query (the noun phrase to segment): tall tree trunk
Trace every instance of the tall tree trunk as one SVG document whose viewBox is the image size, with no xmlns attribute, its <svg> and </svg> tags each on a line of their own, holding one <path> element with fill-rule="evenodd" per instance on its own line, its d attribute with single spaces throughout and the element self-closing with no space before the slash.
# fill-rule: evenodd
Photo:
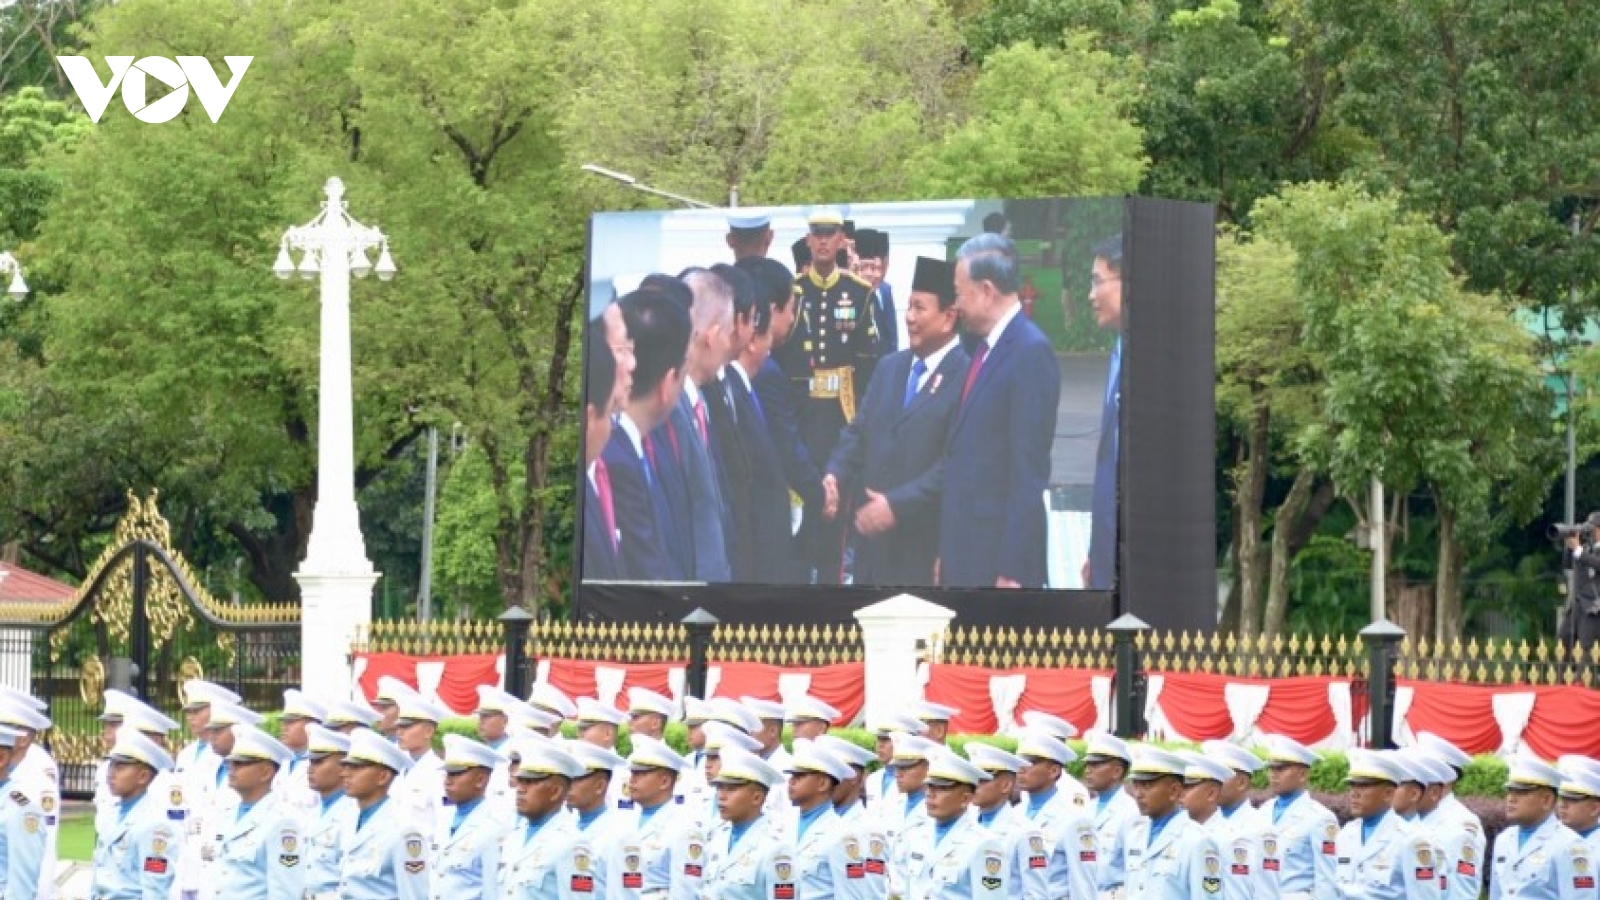
<svg viewBox="0 0 1600 900">
<path fill-rule="evenodd" d="M 1261 561 L 1262 507 L 1270 460 L 1270 410 L 1264 400 L 1258 400 L 1248 436 L 1248 447 L 1242 470 L 1238 472 L 1236 486 L 1236 506 L 1239 524 L 1237 548 L 1240 607 L 1240 632 L 1247 638 L 1259 633 L 1262 618 Z"/>
<path fill-rule="evenodd" d="M 1434 641 L 1439 644 L 1462 634 L 1462 584 L 1463 550 L 1456 536 L 1457 516 L 1453 509 L 1441 499 L 1437 504 L 1439 527 L 1438 531 L 1439 551 L 1437 566 L 1435 597 L 1436 608 Z"/>
<path fill-rule="evenodd" d="M 1223 633 L 1240 633 L 1240 572 L 1239 543 L 1240 523 L 1238 515 L 1233 515 L 1231 528 L 1232 534 L 1229 544 L 1228 557 L 1230 574 L 1228 590 L 1218 625 L 1218 630 Z"/>
<path fill-rule="evenodd" d="M 1291 541 L 1296 532 L 1303 530 L 1299 522 L 1307 510 L 1316 478 L 1310 469 L 1302 468 L 1297 474 L 1289 492 L 1276 514 L 1272 540 L 1268 591 L 1263 631 L 1267 635 L 1281 634 L 1286 620 L 1288 597 L 1288 571 L 1295 552 L 1291 547 Z"/>
</svg>

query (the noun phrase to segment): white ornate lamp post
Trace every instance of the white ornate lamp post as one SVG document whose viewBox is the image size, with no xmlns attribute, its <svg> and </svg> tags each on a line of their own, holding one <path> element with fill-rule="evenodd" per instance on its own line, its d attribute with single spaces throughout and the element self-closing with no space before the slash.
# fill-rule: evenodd
<svg viewBox="0 0 1600 900">
<path fill-rule="evenodd" d="M 282 280 L 298 273 L 307 280 L 320 275 L 321 323 L 318 441 L 318 490 L 307 554 L 295 576 L 302 590 L 302 682 L 347 697 L 354 688 L 348 654 L 359 629 L 369 623 L 372 588 L 378 576 L 366 554 L 355 497 L 350 318 L 350 274 L 363 277 L 374 270 L 382 281 L 392 280 L 396 270 L 384 236 L 377 228 L 361 225 L 347 212 L 342 181 L 335 177 L 326 181 L 322 213 L 308 224 L 287 229 L 273 271 Z M 297 267 L 290 258 L 291 250 L 304 253 Z M 369 261 L 368 252 L 380 249 L 376 267 Z"/>
<path fill-rule="evenodd" d="M 0 252 L 0 276 L 10 275 L 11 279 L 6 292 L 14 301 L 21 302 L 30 291 L 23 279 L 21 264 L 8 252 Z"/>
</svg>

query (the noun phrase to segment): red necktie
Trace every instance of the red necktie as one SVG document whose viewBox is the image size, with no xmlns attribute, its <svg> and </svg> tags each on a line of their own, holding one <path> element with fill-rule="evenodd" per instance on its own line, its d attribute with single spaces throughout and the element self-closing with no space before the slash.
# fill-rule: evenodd
<svg viewBox="0 0 1600 900">
<path fill-rule="evenodd" d="M 595 459 L 595 478 L 596 490 L 601 507 L 606 529 L 606 533 L 614 552 L 617 548 L 617 531 L 611 484 L 609 478 L 608 471 L 603 459 Z"/>
<path fill-rule="evenodd" d="M 989 348 L 986 342 L 979 344 L 978 348 L 973 357 L 964 385 L 962 395 L 962 403 L 964 404 L 976 381 Z"/>
<path fill-rule="evenodd" d="M 694 409 L 696 422 L 703 444 L 709 447 L 709 440 L 707 416 L 703 397 L 698 399 L 694 405 Z"/>
<path fill-rule="evenodd" d="M 672 451 L 674 461 L 681 459 L 681 451 L 675 429 L 670 421 L 666 421 L 666 429 Z"/>
</svg>

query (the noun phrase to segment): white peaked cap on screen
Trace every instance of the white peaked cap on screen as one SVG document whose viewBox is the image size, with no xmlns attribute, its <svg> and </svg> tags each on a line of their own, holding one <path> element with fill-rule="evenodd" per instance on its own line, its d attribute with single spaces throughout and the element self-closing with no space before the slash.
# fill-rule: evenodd
<svg viewBox="0 0 1600 900">
<path fill-rule="evenodd" d="M 741 783 L 760 784 L 770 789 L 784 782 L 787 777 L 765 760 L 751 752 L 729 748 L 723 753 L 721 759 L 721 767 L 714 783 L 718 785 L 735 785 Z"/>
<path fill-rule="evenodd" d="M 927 783 L 936 786 L 958 784 L 966 784 L 974 787 L 991 780 L 993 776 L 988 772 L 942 745 L 934 744 L 928 755 L 929 770 L 927 776 Z"/>
<path fill-rule="evenodd" d="M 320 759 L 329 755 L 346 753 L 350 745 L 350 738 L 345 734 L 312 722 L 306 729 L 308 741 L 307 752 L 311 759 Z"/>
<path fill-rule="evenodd" d="M 933 741 L 919 736 L 904 732 L 896 732 L 890 735 L 893 751 L 892 759 L 897 762 L 912 762 L 922 760 L 928 760 L 931 752 L 943 746 Z"/>
<path fill-rule="evenodd" d="M 925 734 L 928 730 L 925 722 L 913 716 L 901 714 L 891 714 L 871 726 L 871 730 L 879 737 L 884 737 L 896 732 L 901 732 L 917 735 Z"/>
<path fill-rule="evenodd" d="M 567 749 L 589 772 L 604 771 L 613 771 L 628 764 L 628 760 L 611 750 L 583 741 L 569 742 Z"/>
<path fill-rule="evenodd" d="M 288 763 L 293 757 L 293 752 L 275 738 L 254 726 L 237 725 L 234 729 L 234 745 L 228 756 L 228 761 L 267 761 L 281 767 Z"/>
<path fill-rule="evenodd" d="M 964 748 L 968 758 L 973 764 L 990 773 L 1017 773 L 1029 764 L 1026 759 L 993 745 L 976 742 L 968 742 Z"/>
<path fill-rule="evenodd" d="M 211 705 L 211 715 L 207 728 L 217 728 L 234 725 L 259 725 L 263 720 L 264 716 L 235 703 L 219 701 L 214 701 Z"/>
<path fill-rule="evenodd" d="M 475 713 L 495 712 L 509 715 L 510 710 L 517 704 L 522 703 L 520 699 L 496 686 L 485 684 L 477 686 L 476 691 L 478 698 L 478 703 Z"/>
<path fill-rule="evenodd" d="M 370 729 L 354 731 L 350 736 L 350 745 L 346 753 L 345 762 L 360 762 L 384 766 L 399 774 L 405 773 L 411 766 L 413 762 L 412 758 L 384 736 Z"/>
<path fill-rule="evenodd" d="M 37 732 L 43 732 L 50 728 L 51 720 L 23 699 L 15 697 L 2 697 L 0 701 L 0 724 L 14 728 L 24 728 Z"/>
<path fill-rule="evenodd" d="M 759 750 L 761 746 L 759 741 L 737 727 L 719 720 L 709 720 L 703 726 L 705 740 L 703 752 L 710 753 L 718 753 L 725 749 L 742 749 L 748 751 Z"/>
<path fill-rule="evenodd" d="M 632 749 L 627 761 L 631 769 L 636 771 L 667 770 L 679 773 L 689 766 L 687 761 L 664 742 L 644 735 L 636 735 L 631 737 Z"/>
<path fill-rule="evenodd" d="M 139 701 L 133 700 L 124 704 L 121 713 L 121 720 L 123 729 L 131 729 L 149 735 L 159 735 L 163 737 L 169 732 L 178 730 L 179 726 L 175 720 Z"/>
<path fill-rule="evenodd" d="M 295 688 L 284 689 L 284 703 L 280 719 L 308 719 L 320 722 L 325 718 L 327 711 L 323 704 L 305 694 L 302 690 Z"/>
<path fill-rule="evenodd" d="M 1057 716 L 1037 710 L 1029 710 L 1021 713 L 1021 722 L 1026 729 L 1042 731 L 1064 741 L 1076 737 L 1079 733 L 1076 727 L 1069 722 Z"/>
<path fill-rule="evenodd" d="M 640 687 L 633 687 L 628 690 L 628 715 L 633 715 L 654 713 L 671 720 L 676 715 L 676 705 L 672 699 L 652 690 Z"/>
<path fill-rule="evenodd" d="M 1224 740 L 1209 740 L 1202 743 L 1201 748 L 1204 753 L 1227 764 L 1233 771 L 1253 774 L 1259 771 L 1265 766 L 1265 762 L 1256 754 L 1247 748 Z"/>
<path fill-rule="evenodd" d="M 958 708 L 929 701 L 921 701 L 913 705 L 913 714 L 920 720 L 930 722 L 948 722 L 960 712 Z"/>
<path fill-rule="evenodd" d="M 1233 769 L 1223 761 L 1200 752 L 1185 750 L 1178 753 L 1185 763 L 1183 776 L 1186 781 L 1215 781 L 1221 784 L 1231 779 L 1235 773 Z"/>
<path fill-rule="evenodd" d="M 1085 744 L 1084 756 L 1088 760 L 1119 759 L 1127 763 L 1132 763 L 1133 755 L 1127 743 L 1121 739 L 1103 730 L 1092 729 L 1084 734 Z"/>
<path fill-rule="evenodd" d="M 231 690 L 211 682 L 199 679 L 192 679 L 183 683 L 184 709 L 188 711 L 211 703 L 224 702 L 238 704 L 242 702 L 241 696 Z"/>
<path fill-rule="evenodd" d="M 501 753 L 482 743 L 458 734 L 451 733 L 444 736 L 443 743 L 445 772 L 458 773 L 474 768 L 482 768 L 492 770 L 506 759 Z"/>
<path fill-rule="evenodd" d="M 742 696 L 739 702 L 759 719 L 765 721 L 782 721 L 784 717 L 784 709 L 781 703 L 750 696 Z"/>
<path fill-rule="evenodd" d="M 807 695 L 798 699 L 787 707 L 785 719 L 791 722 L 811 720 L 822 721 L 831 724 L 840 718 L 840 712 L 834 707 L 817 698 Z"/>
<path fill-rule="evenodd" d="M 831 754 L 848 762 L 852 765 L 864 769 L 876 760 L 876 753 L 835 735 L 822 735 L 814 740 L 818 745 Z"/>
<path fill-rule="evenodd" d="M 770 226 L 771 219 L 770 214 L 763 212 L 757 213 L 741 213 L 737 214 L 731 213 L 727 216 L 727 224 L 730 229 L 751 230 L 766 228 Z"/>
<path fill-rule="evenodd" d="M 0 684 L 0 698 L 12 698 L 25 703 L 40 712 L 47 712 L 48 704 L 34 696 L 6 685 Z"/>
<path fill-rule="evenodd" d="M 1027 730 L 1018 738 L 1016 754 L 1024 758 L 1042 759 L 1065 765 L 1077 759 L 1076 753 L 1062 741 L 1045 731 Z"/>
<path fill-rule="evenodd" d="M 1540 759 L 1525 755 L 1516 755 L 1508 761 L 1508 774 L 1507 787 L 1542 788 L 1558 789 L 1563 780 L 1559 770 Z"/>
<path fill-rule="evenodd" d="M 731 725 L 747 733 L 753 733 L 762 727 L 759 717 L 751 710 L 732 698 L 718 697 L 710 701 L 710 715 L 707 721 L 718 721 Z"/>
<path fill-rule="evenodd" d="M 1315 764 L 1318 758 L 1316 753 L 1297 741 L 1283 735 L 1266 735 L 1265 739 L 1269 763 L 1281 763 L 1311 766 Z"/>
<path fill-rule="evenodd" d="M 793 742 L 793 751 L 790 764 L 787 769 L 788 775 L 824 774 L 839 782 L 847 781 L 855 776 L 849 763 L 833 755 L 814 741 L 801 739 Z"/>
<path fill-rule="evenodd" d="M 425 722 L 438 723 L 450 717 L 451 713 L 449 709 L 441 704 L 429 701 L 418 695 L 399 699 L 397 721 Z"/>
<path fill-rule="evenodd" d="M 570 697 L 560 690 L 547 682 L 539 682 L 534 685 L 528 700 L 535 707 L 559 714 L 563 719 L 573 719 L 577 714 L 577 707 Z"/>
<path fill-rule="evenodd" d="M 113 746 L 107 755 L 114 761 L 134 762 L 144 764 L 159 772 L 165 772 L 173 767 L 173 758 L 149 737 L 139 731 L 124 729 L 119 730 Z"/>
<path fill-rule="evenodd" d="M 1424 731 L 1417 735 L 1417 746 L 1434 754 L 1456 769 L 1464 769 L 1471 761 L 1471 757 L 1454 744 L 1436 734 Z"/>
<path fill-rule="evenodd" d="M 417 690 L 394 676 L 383 676 L 378 679 L 375 701 L 385 701 L 397 704 L 409 697 L 419 697 Z"/>
<path fill-rule="evenodd" d="M 627 718 L 627 714 L 613 706 L 600 703 L 597 699 L 589 697 L 580 697 L 577 702 L 577 712 L 576 721 L 580 726 L 595 724 L 621 725 Z"/>
<path fill-rule="evenodd" d="M 336 726 L 359 724 L 370 728 L 381 720 L 381 715 L 366 705 L 347 700 L 338 700 L 329 704 L 327 715 L 322 721 L 325 725 Z"/>
</svg>

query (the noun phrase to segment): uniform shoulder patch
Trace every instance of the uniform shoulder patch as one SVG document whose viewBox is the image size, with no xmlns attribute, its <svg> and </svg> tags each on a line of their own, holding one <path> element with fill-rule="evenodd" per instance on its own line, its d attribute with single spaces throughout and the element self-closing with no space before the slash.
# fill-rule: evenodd
<svg viewBox="0 0 1600 900">
<path fill-rule="evenodd" d="M 26 813 L 23 818 L 24 829 L 26 833 L 31 834 L 39 833 L 42 823 L 42 816 L 36 813 Z"/>
<path fill-rule="evenodd" d="M 1202 889 L 1207 894 L 1214 895 L 1221 892 L 1221 875 L 1222 865 L 1220 857 L 1217 853 L 1208 851 L 1203 856 L 1203 866 Z"/>
<path fill-rule="evenodd" d="M 773 858 L 773 872 L 775 877 L 772 889 L 771 900 L 796 900 L 796 885 L 793 877 L 794 873 L 792 857 L 786 854 L 781 854 Z"/>
<path fill-rule="evenodd" d="M 20 790 L 15 790 L 9 793 L 10 800 L 21 806 L 25 806 L 29 805 L 31 801 L 25 793 Z"/>
<path fill-rule="evenodd" d="M 420 831 L 411 831 L 404 834 L 403 843 L 407 858 L 403 864 L 403 867 L 407 873 L 415 875 L 423 873 L 426 869 L 426 860 L 424 856 L 426 841 Z"/>
<path fill-rule="evenodd" d="M 298 849 L 299 836 L 295 830 L 284 830 L 280 836 L 280 842 L 279 864 L 287 868 L 291 868 L 297 866 L 300 860 Z"/>
</svg>

